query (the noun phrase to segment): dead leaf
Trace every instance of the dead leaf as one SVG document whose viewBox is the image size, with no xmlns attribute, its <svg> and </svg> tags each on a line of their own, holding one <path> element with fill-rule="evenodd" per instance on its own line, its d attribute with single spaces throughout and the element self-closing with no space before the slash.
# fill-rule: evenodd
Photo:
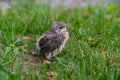
<svg viewBox="0 0 120 80">
<path fill-rule="evenodd" d="M 43 64 L 51 64 L 51 62 L 47 60 L 43 60 Z"/>
<path fill-rule="evenodd" d="M 111 63 L 113 60 L 111 57 L 108 57 L 108 61 Z"/>
<path fill-rule="evenodd" d="M 21 41 L 26 42 L 32 40 L 32 38 L 28 36 L 24 36 L 20 38 Z"/>
<path fill-rule="evenodd" d="M 0 42 L 0 52 L 3 52 L 3 48 L 2 50 L 3 45 L 1 39 Z"/>
<path fill-rule="evenodd" d="M 47 72 L 48 80 L 53 80 L 53 78 L 57 76 L 57 73 L 52 71 L 48 71 L 50 72 Z"/>
<path fill-rule="evenodd" d="M 50 72 L 47 72 L 48 77 L 58 76 L 57 75 L 57 73 L 52 71 L 48 71 Z"/>
</svg>

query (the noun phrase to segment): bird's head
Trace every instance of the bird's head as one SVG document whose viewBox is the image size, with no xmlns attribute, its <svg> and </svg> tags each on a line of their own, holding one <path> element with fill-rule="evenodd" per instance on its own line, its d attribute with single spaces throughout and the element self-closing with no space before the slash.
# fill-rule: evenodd
<svg viewBox="0 0 120 80">
<path fill-rule="evenodd" d="M 54 22 L 52 26 L 52 30 L 53 28 L 56 33 L 61 33 L 59 34 L 64 33 L 68 30 L 66 29 L 69 25 L 68 24 L 61 22 Z"/>
</svg>

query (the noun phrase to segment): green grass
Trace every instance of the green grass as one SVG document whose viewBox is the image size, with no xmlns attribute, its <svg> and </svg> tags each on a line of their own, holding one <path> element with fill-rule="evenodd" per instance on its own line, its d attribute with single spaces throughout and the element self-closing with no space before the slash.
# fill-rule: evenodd
<svg viewBox="0 0 120 80">
<path fill-rule="evenodd" d="M 31 2 L 28 3 L 19 3 L 19 5 L 15 6 L 11 6 L 6 15 L 2 15 L 0 12 L 0 80 L 22 80 L 20 79 L 27 80 L 46 80 L 48 77 L 47 72 L 51 71 L 52 72 L 56 72 L 57 76 L 54 75 L 53 79 L 58 80 L 120 80 L 120 17 L 119 12 L 120 14 L 120 9 L 117 8 L 119 7 L 114 5 L 104 6 L 100 5 L 91 7 L 91 6 L 84 8 L 78 6 L 78 7 L 71 9 L 64 9 L 60 7 L 52 8 L 49 7 L 49 5 L 39 4 L 36 5 Z M 51 27 L 51 24 L 56 21 L 61 21 L 70 24 L 70 26 L 68 30 L 70 34 L 70 38 L 60 55 L 59 55 L 55 58 L 55 62 L 51 64 L 45 64 L 41 63 L 41 58 L 37 57 L 37 60 L 33 61 L 30 61 L 34 58 L 29 54 L 28 50 L 34 49 L 35 47 L 36 38 L 41 35 L 47 30 Z M 31 40 L 25 42 L 20 40 L 20 38 L 24 36 L 28 36 L 32 38 Z"/>
</svg>

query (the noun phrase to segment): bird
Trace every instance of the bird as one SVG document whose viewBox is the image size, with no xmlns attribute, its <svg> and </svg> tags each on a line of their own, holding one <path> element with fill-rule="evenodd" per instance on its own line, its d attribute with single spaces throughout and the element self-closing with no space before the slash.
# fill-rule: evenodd
<svg viewBox="0 0 120 80">
<path fill-rule="evenodd" d="M 67 29 L 69 25 L 63 22 L 54 22 L 49 30 L 44 33 L 43 35 L 39 37 L 36 43 L 36 48 L 38 53 L 42 55 L 43 55 L 44 59 L 49 60 L 54 56 L 58 55 L 62 50 L 64 47 L 69 38 L 69 31 L 68 33 Z"/>
</svg>

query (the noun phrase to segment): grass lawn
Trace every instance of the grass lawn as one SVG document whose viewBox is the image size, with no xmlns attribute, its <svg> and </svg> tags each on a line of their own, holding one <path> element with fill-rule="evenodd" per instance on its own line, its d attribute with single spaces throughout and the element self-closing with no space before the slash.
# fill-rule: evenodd
<svg viewBox="0 0 120 80">
<path fill-rule="evenodd" d="M 8 10 L 6 15 L 3 15 L 0 11 L 0 80 L 48 80 L 46 79 L 52 80 L 50 79 L 59 80 L 120 80 L 120 9 L 115 5 L 102 6 L 102 5 L 84 7 L 84 8 L 78 6 L 77 8 L 64 9 L 61 7 L 52 8 L 51 9 L 49 5 L 41 4 L 37 4 L 37 5 L 31 2 L 27 3 L 20 3 L 16 6 L 10 6 L 12 7 Z M 41 58 L 40 56 L 34 57 L 30 55 L 30 52 L 35 50 L 35 47 L 36 39 L 52 26 L 51 25 L 51 24 L 56 21 L 61 21 L 70 24 L 70 26 L 68 30 L 70 34 L 70 38 L 65 47 L 62 51 L 61 54 L 56 57 L 54 62 L 50 64 L 47 64 L 41 63 Z"/>
</svg>

